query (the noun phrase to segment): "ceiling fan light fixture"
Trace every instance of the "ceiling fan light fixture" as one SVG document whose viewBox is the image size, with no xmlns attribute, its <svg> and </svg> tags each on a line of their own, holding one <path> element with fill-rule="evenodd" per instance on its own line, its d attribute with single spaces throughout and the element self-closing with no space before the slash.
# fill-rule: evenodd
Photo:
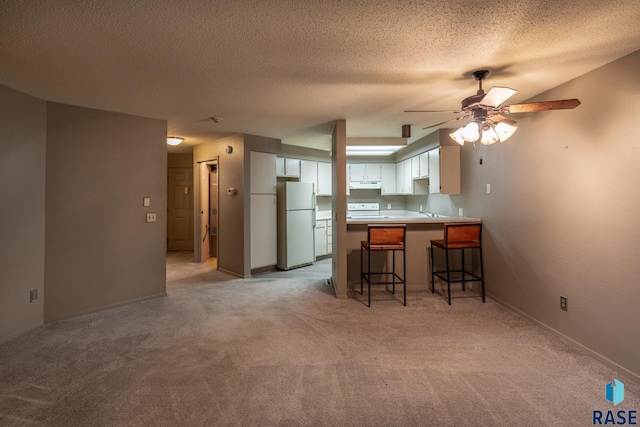
<svg viewBox="0 0 640 427">
<path fill-rule="evenodd" d="M 462 145 L 464 145 L 465 141 L 462 137 L 461 134 L 462 128 L 458 128 L 454 133 L 449 134 L 450 137 L 459 144 Z"/>
<path fill-rule="evenodd" d="M 176 146 L 180 144 L 184 139 L 184 138 L 172 136 L 168 137 L 167 138 L 167 144 L 171 145 L 172 146 Z"/>
<path fill-rule="evenodd" d="M 480 142 L 484 145 L 490 145 L 496 142 L 500 141 L 500 138 L 493 126 L 485 122 L 482 127 L 483 127 Z"/>
<path fill-rule="evenodd" d="M 515 132 L 517 130 L 517 126 L 510 125 L 506 123 L 502 122 L 500 122 L 496 124 L 494 128 L 500 139 L 500 141 L 504 141 L 511 137 Z"/>
<path fill-rule="evenodd" d="M 472 122 L 460 129 L 460 135 L 465 142 L 473 142 L 478 140 L 480 136 L 480 130 L 477 122 Z"/>
</svg>

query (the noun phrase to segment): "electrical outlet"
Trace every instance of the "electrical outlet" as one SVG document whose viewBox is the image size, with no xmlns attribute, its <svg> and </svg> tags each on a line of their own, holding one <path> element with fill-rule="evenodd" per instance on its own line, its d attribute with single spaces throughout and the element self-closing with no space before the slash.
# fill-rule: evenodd
<svg viewBox="0 0 640 427">
<path fill-rule="evenodd" d="M 391 209 L 391 205 L 389 202 L 387 205 L 387 209 Z"/>
<path fill-rule="evenodd" d="M 146 221 L 147 223 L 152 222 L 156 222 L 156 213 L 152 212 L 147 212 L 146 215 Z"/>
<path fill-rule="evenodd" d="M 567 311 L 567 297 L 561 296 L 560 297 L 560 306 L 561 310 Z"/>
<path fill-rule="evenodd" d="M 30 290 L 30 303 L 33 303 L 37 301 L 38 297 L 38 291 L 37 289 L 34 289 Z"/>
</svg>

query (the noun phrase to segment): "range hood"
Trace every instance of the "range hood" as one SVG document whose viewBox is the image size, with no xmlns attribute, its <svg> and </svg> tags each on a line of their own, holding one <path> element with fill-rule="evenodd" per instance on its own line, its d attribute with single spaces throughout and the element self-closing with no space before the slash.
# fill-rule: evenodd
<svg viewBox="0 0 640 427">
<path fill-rule="evenodd" d="M 379 181 L 351 181 L 349 184 L 350 189 L 381 189 L 381 182 Z"/>
</svg>

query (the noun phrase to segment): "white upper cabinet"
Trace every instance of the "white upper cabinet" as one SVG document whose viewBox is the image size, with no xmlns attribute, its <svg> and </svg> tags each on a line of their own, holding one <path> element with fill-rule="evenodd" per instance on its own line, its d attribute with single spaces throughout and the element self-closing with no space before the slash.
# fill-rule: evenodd
<svg viewBox="0 0 640 427">
<path fill-rule="evenodd" d="M 407 159 L 402 162 L 404 165 L 403 177 L 404 183 L 404 194 L 413 194 L 413 184 L 412 169 L 411 167 L 412 163 L 412 159 Z"/>
<path fill-rule="evenodd" d="M 275 194 L 276 190 L 276 155 L 272 153 L 267 153 L 251 151 L 250 156 L 250 194 Z"/>
<path fill-rule="evenodd" d="M 300 182 L 314 183 L 314 193 L 318 194 L 317 193 L 318 185 L 318 162 L 314 161 L 302 160 L 300 162 Z"/>
<path fill-rule="evenodd" d="M 381 164 L 367 164 L 353 163 L 348 165 L 350 172 L 350 181 L 355 182 L 362 182 L 367 181 L 371 182 L 375 181 L 376 182 L 381 180 Z"/>
<path fill-rule="evenodd" d="M 428 156 L 429 156 L 428 152 L 424 152 L 419 155 L 419 170 L 420 168 L 419 178 L 425 178 L 429 176 L 429 163 Z"/>
<path fill-rule="evenodd" d="M 317 195 L 322 196 L 330 196 L 332 193 L 332 178 L 331 174 L 332 170 L 332 166 L 331 163 L 322 162 L 318 162 L 317 169 Z"/>
<path fill-rule="evenodd" d="M 396 181 L 396 164 L 392 163 L 382 163 L 381 166 L 381 194 L 397 194 Z"/>
<path fill-rule="evenodd" d="M 276 164 L 276 170 L 277 176 L 282 177 L 291 177 L 300 178 L 300 160 L 298 159 L 282 158 L 278 157 Z"/>
<path fill-rule="evenodd" d="M 420 167 L 419 156 L 415 156 L 411 158 L 411 173 L 412 179 L 415 179 L 420 177 Z"/>
</svg>

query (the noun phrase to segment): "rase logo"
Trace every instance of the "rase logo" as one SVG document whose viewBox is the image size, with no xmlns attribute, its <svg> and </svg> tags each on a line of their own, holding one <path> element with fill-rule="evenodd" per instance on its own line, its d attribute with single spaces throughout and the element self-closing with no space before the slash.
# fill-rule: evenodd
<svg viewBox="0 0 640 427">
<path fill-rule="evenodd" d="M 623 410 L 619 410 L 615 412 L 611 410 L 604 411 L 594 410 L 592 418 L 592 425 L 637 425 L 637 410 L 632 410 L 627 411 Z M 615 406 L 622 402 L 624 399 L 624 384 L 615 378 L 614 381 L 607 384 L 605 390 L 605 398 Z"/>
</svg>

